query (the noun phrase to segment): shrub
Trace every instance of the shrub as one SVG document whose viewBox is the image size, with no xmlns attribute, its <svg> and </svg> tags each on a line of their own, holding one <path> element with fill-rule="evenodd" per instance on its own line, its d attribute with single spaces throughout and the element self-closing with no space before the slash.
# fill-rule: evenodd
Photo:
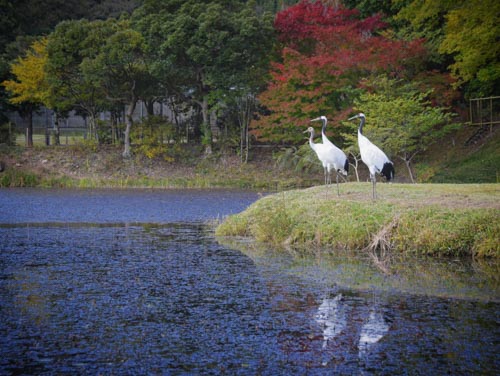
<svg viewBox="0 0 500 376">
<path fill-rule="evenodd" d="M 174 125 L 166 121 L 162 117 L 156 116 L 151 116 L 135 126 L 132 131 L 131 137 L 136 147 L 135 149 L 137 153 L 151 159 L 162 157 L 169 162 L 174 160 L 172 153 L 169 153 L 172 143 L 175 139 L 175 129 Z"/>
</svg>

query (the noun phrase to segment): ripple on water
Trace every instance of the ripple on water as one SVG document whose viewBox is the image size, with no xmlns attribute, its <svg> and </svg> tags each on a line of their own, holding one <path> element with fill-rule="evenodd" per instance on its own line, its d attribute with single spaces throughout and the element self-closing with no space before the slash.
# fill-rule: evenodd
<svg viewBox="0 0 500 376">
<path fill-rule="evenodd" d="M 316 260 L 299 260 L 282 253 L 259 258 L 218 243 L 203 222 L 190 220 L 171 223 L 150 224 L 128 223 L 31 223 L 0 226 L 0 373 L 25 374 L 222 374 L 383 374 L 486 374 L 498 369 L 499 304 L 494 302 L 444 298 L 398 292 L 393 289 L 372 289 L 368 283 L 354 290 L 345 286 L 335 265 L 317 264 Z"/>
</svg>

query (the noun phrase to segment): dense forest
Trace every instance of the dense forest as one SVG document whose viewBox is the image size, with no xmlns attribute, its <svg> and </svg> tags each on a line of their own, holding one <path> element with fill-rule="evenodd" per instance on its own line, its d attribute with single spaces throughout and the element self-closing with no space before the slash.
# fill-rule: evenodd
<svg viewBox="0 0 500 376">
<path fill-rule="evenodd" d="M 194 119 L 194 135 L 188 140 L 203 146 L 206 152 L 225 147 L 245 155 L 251 142 L 278 145 L 303 145 L 303 132 L 310 119 L 324 114 L 329 118 L 331 139 L 350 154 L 354 160 L 359 159 L 355 135 L 357 124 L 345 120 L 354 113 L 361 111 L 367 115 L 371 137 L 391 155 L 407 164 L 446 134 L 465 123 L 469 98 L 498 95 L 500 79 L 500 2 L 493 0 L 434 1 L 430 0 L 326 0 L 322 1 L 234 0 L 96 0 L 76 1 L 2 0 L 0 44 L 0 123 L 7 123 L 5 112 L 14 110 L 27 117 L 42 107 L 49 108 L 62 120 L 72 110 L 87 117 L 92 143 L 121 143 L 124 158 L 140 150 L 150 157 L 161 155 L 174 144 L 186 143 L 186 138 L 179 124 L 171 124 L 154 113 L 154 103 L 168 103 L 172 110 Z M 139 100 L 147 105 L 148 117 L 141 123 L 134 122 L 132 115 Z M 98 114 L 104 111 L 114 114 L 109 124 L 98 120 Z"/>
</svg>

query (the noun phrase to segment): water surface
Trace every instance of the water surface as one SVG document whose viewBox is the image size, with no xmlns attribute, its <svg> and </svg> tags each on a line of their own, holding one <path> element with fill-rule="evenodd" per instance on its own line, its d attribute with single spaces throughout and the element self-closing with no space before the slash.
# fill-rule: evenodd
<svg viewBox="0 0 500 376">
<path fill-rule="evenodd" d="M 365 262 L 341 262 L 338 258 L 306 257 L 280 252 L 257 250 L 219 242 L 206 222 L 242 210 L 260 196 L 254 192 L 223 191 L 97 190 L 0 190 L 0 374 L 214 374 L 260 375 L 401 374 L 495 374 L 499 368 L 499 312 L 498 293 L 494 286 L 474 286 L 474 293 L 466 296 L 438 292 L 424 286 L 417 291 L 388 279 Z M 467 274 L 471 280 L 483 281 L 479 275 Z"/>
</svg>

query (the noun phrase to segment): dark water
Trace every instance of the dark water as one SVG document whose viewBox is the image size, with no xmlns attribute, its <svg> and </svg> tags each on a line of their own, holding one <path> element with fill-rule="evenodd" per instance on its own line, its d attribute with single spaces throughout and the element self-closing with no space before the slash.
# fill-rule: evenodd
<svg viewBox="0 0 500 376">
<path fill-rule="evenodd" d="M 205 222 L 243 209 L 258 197 L 257 193 L 222 191 L 82 191 L 0 190 L 0 374 L 134 374 L 328 375 L 333 374 L 421 375 L 436 374 L 497 374 L 500 367 L 499 299 L 496 289 L 477 298 L 452 298 L 393 288 L 383 288 L 383 278 L 375 272 L 355 274 L 367 264 L 337 264 L 272 252 L 266 256 L 219 243 Z M 372 281 L 352 288 L 346 282 L 346 274 L 360 280 L 360 274 Z"/>
</svg>

